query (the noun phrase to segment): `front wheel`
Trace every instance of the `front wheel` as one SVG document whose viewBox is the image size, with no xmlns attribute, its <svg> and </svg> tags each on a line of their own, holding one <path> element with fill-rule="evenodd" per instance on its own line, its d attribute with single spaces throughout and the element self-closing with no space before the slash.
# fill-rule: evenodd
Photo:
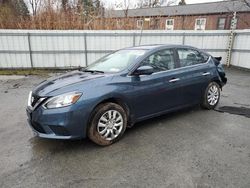
<svg viewBox="0 0 250 188">
<path fill-rule="evenodd" d="M 111 144 L 115 142 L 121 138 L 126 129 L 127 123 L 127 115 L 125 111 L 120 105 L 113 103 L 107 103 L 99 105 L 95 110 L 94 110 L 88 131 L 88 137 L 94 142 L 99 145 L 106 146 Z"/>
<path fill-rule="evenodd" d="M 215 82 L 211 82 L 207 87 L 203 96 L 203 100 L 201 106 L 206 109 L 214 109 L 218 103 L 220 98 L 220 86 Z"/>
</svg>

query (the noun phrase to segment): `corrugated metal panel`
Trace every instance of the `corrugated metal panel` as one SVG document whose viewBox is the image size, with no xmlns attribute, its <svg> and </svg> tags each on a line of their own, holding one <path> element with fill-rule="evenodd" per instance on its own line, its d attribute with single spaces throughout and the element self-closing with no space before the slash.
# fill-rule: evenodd
<svg viewBox="0 0 250 188">
<path fill-rule="evenodd" d="M 245 32 L 246 33 L 239 32 L 238 34 L 237 32 L 235 37 L 234 44 L 234 49 L 250 49 L 250 31 L 249 33 Z"/>
<path fill-rule="evenodd" d="M 94 62 L 100 58 L 107 54 L 108 53 L 89 53 L 88 56 L 88 60 L 89 64 L 93 63 Z"/>
<path fill-rule="evenodd" d="M 143 31 L 142 36 L 138 30 L 126 31 L 122 30 L 110 31 L 56 31 L 22 30 L 0 30 L 0 68 L 24 68 L 31 67 L 31 59 L 32 59 L 34 67 L 41 68 L 52 67 L 59 68 L 63 68 L 83 66 L 92 63 L 99 58 L 110 52 L 118 49 L 135 45 L 139 45 L 140 37 L 141 36 L 141 45 L 146 44 L 182 44 L 194 46 L 208 51 L 213 55 L 223 57 L 223 63 L 226 59 L 229 35 L 229 31 L 175 31 L 151 30 Z M 250 59 L 250 31 L 245 30 L 243 31 L 236 31 L 232 56 L 232 64 L 242 67 L 250 68 L 250 62 L 245 60 Z M 29 33 L 31 52 L 29 49 L 29 44 L 28 35 Z"/>
</svg>

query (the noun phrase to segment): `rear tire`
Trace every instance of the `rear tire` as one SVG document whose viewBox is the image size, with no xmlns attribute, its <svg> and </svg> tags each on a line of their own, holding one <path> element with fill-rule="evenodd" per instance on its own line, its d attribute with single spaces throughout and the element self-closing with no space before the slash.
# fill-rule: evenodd
<svg viewBox="0 0 250 188">
<path fill-rule="evenodd" d="M 96 107 L 92 114 L 92 117 L 90 122 L 90 126 L 88 130 L 88 138 L 97 144 L 103 146 L 107 146 L 112 144 L 120 139 L 125 131 L 127 126 L 127 115 L 125 111 L 120 105 L 113 103 L 105 103 Z"/>
<path fill-rule="evenodd" d="M 211 82 L 207 87 L 203 96 L 203 100 L 202 101 L 201 106 L 206 109 L 214 109 L 217 105 L 220 99 L 220 86 L 215 82 Z"/>
</svg>

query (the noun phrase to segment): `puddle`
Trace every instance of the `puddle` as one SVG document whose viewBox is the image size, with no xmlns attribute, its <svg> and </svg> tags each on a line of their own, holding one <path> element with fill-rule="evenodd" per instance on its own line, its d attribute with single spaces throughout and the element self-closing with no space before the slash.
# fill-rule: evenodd
<svg viewBox="0 0 250 188">
<path fill-rule="evenodd" d="M 216 111 L 221 112 L 229 113 L 232 114 L 244 116 L 250 118 L 250 108 L 243 107 L 227 106 L 221 106 L 223 107 L 218 107 L 220 108 L 216 109 Z"/>
</svg>

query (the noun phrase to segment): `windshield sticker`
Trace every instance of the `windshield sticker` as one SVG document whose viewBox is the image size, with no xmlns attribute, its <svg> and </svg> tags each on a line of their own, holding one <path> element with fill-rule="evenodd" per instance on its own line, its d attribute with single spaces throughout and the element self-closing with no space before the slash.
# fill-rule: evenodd
<svg viewBox="0 0 250 188">
<path fill-rule="evenodd" d="M 111 68 L 110 71 L 113 72 L 119 72 L 121 70 L 117 68 Z"/>
</svg>

